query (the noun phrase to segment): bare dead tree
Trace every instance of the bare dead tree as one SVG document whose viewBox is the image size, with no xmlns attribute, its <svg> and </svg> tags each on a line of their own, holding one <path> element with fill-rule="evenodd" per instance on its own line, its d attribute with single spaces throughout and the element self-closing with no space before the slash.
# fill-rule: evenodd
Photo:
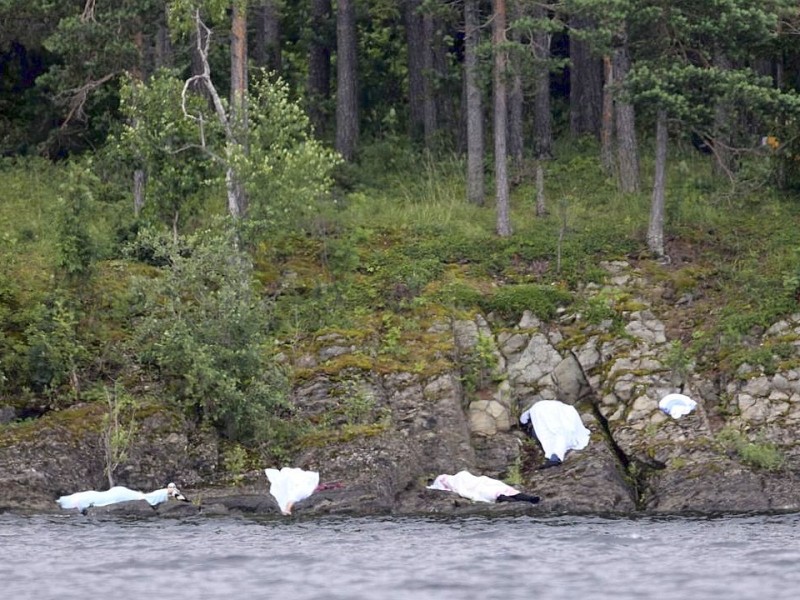
<svg viewBox="0 0 800 600">
<path fill-rule="evenodd" d="M 211 36 L 211 31 L 202 20 L 199 9 L 195 9 L 194 16 L 197 50 L 201 66 L 201 72 L 194 75 L 185 81 L 182 91 L 182 111 L 185 116 L 198 124 L 200 139 L 200 146 L 208 155 L 225 166 L 226 172 L 225 179 L 229 214 L 236 219 L 243 217 L 244 202 L 243 189 L 240 179 L 233 166 L 233 158 L 236 151 L 242 148 L 242 141 L 238 138 L 231 116 L 227 113 L 221 98 L 212 81 L 210 67 L 208 59 Z M 204 118 L 202 114 L 194 114 L 189 110 L 188 101 L 189 92 L 195 84 L 201 86 L 211 100 L 217 119 L 223 129 L 226 141 L 224 158 L 210 149 L 206 139 Z"/>
</svg>

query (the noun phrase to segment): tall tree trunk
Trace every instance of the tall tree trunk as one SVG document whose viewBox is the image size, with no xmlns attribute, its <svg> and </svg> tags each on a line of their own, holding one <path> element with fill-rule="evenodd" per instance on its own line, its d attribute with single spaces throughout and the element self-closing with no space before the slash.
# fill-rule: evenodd
<svg viewBox="0 0 800 600">
<path fill-rule="evenodd" d="M 357 83 L 357 48 L 355 14 L 355 0 L 338 0 L 337 21 L 337 89 L 336 132 L 335 148 L 348 162 L 354 158 L 359 135 Z"/>
<path fill-rule="evenodd" d="M 202 132 L 202 118 L 190 112 L 187 101 L 189 89 L 201 89 L 211 105 L 224 132 L 225 138 L 225 158 L 221 159 L 213 153 L 209 153 L 212 157 L 224 163 L 226 171 L 226 188 L 229 214 L 235 219 L 243 216 L 243 209 L 246 205 L 243 186 L 239 174 L 236 170 L 234 157 L 243 151 L 245 146 L 240 136 L 246 133 L 238 128 L 232 113 L 233 107 L 227 112 L 223 101 L 212 82 L 210 64 L 208 59 L 211 33 L 201 18 L 199 8 L 195 8 L 193 17 L 195 26 L 194 39 L 197 62 L 195 74 L 185 82 L 182 94 L 182 109 L 184 116 L 199 123 Z M 200 133 L 201 147 L 206 150 L 204 134 Z M 231 93 L 235 97 L 233 85 Z M 232 24 L 232 30 L 236 27 Z"/>
<path fill-rule="evenodd" d="M 309 116 L 315 131 L 319 137 L 323 137 L 327 131 L 327 116 L 324 107 L 330 97 L 331 57 L 331 41 L 328 35 L 328 25 L 332 17 L 331 0 L 312 0 L 311 13 L 311 40 L 309 49 L 308 98 Z"/>
<path fill-rule="evenodd" d="M 445 37 L 445 23 L 440 16 L 435 16 L 433 22 L 433 36 L 431 45 L 433 68 L 432 91 L 436 108 L 435 137 L 437 142 L 451 141 L 455 139 L 455 131 L 457 127 L 457 90 L 452 90 L 448 85 L 450 67 L 449 60 L 449 49 Z M 443 138 L 447 134 L 447 141 Z"/>
<path fill-rule="evenodd" d="M 433 49 L 436 37 L 436 21 L 433 15 L 426 12 L 423 16 L 423 34 L 424 38 L 422 59 L 423 77 L 423 118 L 425 147 L 431 150 L 434 146 L 437 129 L 437 110 L 434 54 Z"/>
<path fill-rule="evenodd" d="M 613 67 L 611 57 L 607 55 L 603 57 L 603 76 L 604 82 L 602 92 L 602 105 L 600 134 L 601 152 L 601 164 L 606 174 L 610 175 L 615 173 L 614 144 L 614 137 L 613 133 L 614 129 L 614 106 L 613 97 L 614 75 Z"/>
<path fill-rule="evenodd" d="M 133 177 L 133 189 L 134 215 L 138 218 L 145 204 L 146 196 L 146 174 L 144 169 L 138 168 L 134 170 Z"/>
<path fill-rule="evenodd" d="M 506 5 L 505 0 L 493 0 L 494 7 L 493 30 L 494 64 L 494 137 L 496 198 L 496 228 L 497 234 L 503 237 L 511 236 L 512 231 L 509 210 L 509 185 L 507 171 L 507 94 L 506 88 L 507 53 L 503 46 L 506 40 Z"/>
<path fill-rule="evenodd" d="M 167 15 L 168 9 L 166 8 L 160 13 L 156 28 L 155 45 L 155 56 L 154 63 L 156 68 L 166 67 L 167 68 L 173 66 L 174 60 L 174 54 L 167 22 Z"/>
<path fill-rule="evenodd" d="M 425 92 L 424 62 L 425 48 L 423 18 L 419 10 L 422 0 L 405 0 L 404 11 L 408 53 L 409 103 L 409 132 L 412 139 L 418 141 L 423 139 L 425 124 L 425 108 L 424 104 Z"/>
<path fill-rule="evenodd" d="M 508 150 L 513 164 L 513 178 L 516 182 L 521 175 L 524 152 L 524 99 L 521 61 L 518 53 L 514 53 L 511 58 L 511 87 L 508 98 L 509 110 Z M 512 21 L 523 17 L 520 0 L 514 0 L 510 6 Z M 512 38 L 516 45 L 522 46 L 522 37 L 518 29 L 512 29 Z"/>
<path fill-rule="evenodd" d="M 546 31 L 538 31 L 534 32 L 533 47 L 534 57 L 536 65 L 534 77 L 535 85 L 534 132 L 534 151 L 538 160 L 552 158 L 552 121 L 550 87 L 550 74 L 549 63 L 551 55 L 551 34 Z M 536 4 L 533 9 L 533 16 L 537 19 L 547 19 L 547 11 L 542 5 Z"/>
<path fill-rule="evenodd" d="M 133 174 L 133 194 L 134 214 L 137 218 L 145 204 L 146 176 L 144 169 L 136 168 Z M 144 40 L 142 30 L 137 30 L 134 35 L 132 40 L 137 51 L 137 63 L 131 71 L 131 78 L 142 84 L 145 78 L 143 65 L 144 61 Z M 131 124 L 135 129 L 138 122 L 134 119 Z"/>
<path fill-rule="evenodd" d="M 588 42 L 579 39 L 574 35 L 570 35 L 569 44 L 570 68 L 569 72 L 570 92 L 569 100 L 570 112 L 570 134 L 574 137 L 590 134 L 599 137 L 601 130 L 601 126 L 603 103 L 603 90 L 604 72 L 603 61 L 594 55 Z M 590 28 L 592 24 L 584 18 L 574 16 L 570 18 L 570 31 L 578 31 Z"/>
<path fill-rule="evenodd" d="M 615 113 L 617 140 L 617 151 L 620 187 L 621 191 L 625 193 L 638 192 L 640 188 L 638 151 L 635 127 L 635 112 L 632 103 L 622 95 L 615 102 Z M 615 82 L 618 87 L 624 87 L 630 67 L 630 58 L 627 41 L 627 36 L 624 31 L 621 36 L 620 44 L 614 49 L 614 62 L 613 66 Z"/>
<path fill-rule="evenodd" d="M 256 65 L 278 73 L 282 72 L 282 55 L 280 39 L 280 11 L 276 0 L 260 0 L 260 4 L 255 9 L 255 21 L 254 61 Z"/>
<path fill-rule="evenodd" d="M 467 197 L 469 202 L 482 206 L 484 202 L 484 138 L 482 93 L 478 83 L 478 75 L 477 71 L 478 63 L 477 50 L 480 38 L 480 17 L 479 10 L 480 0 L 465 0 L 464 7 L 465 31 L 465 53 L 464 64 L 466 95 L 467 149 Z"/>
<path fill-rule="evenodd" d="M 238 145 L 248 152 L 247 132 L 248 128 L 247 103 L 248 76 L 247 65 L 247 16 L 245 4 L 234 2 L 232 8 L 230 57 L 231 63 L 230 104 L 230 119 Z M 235 186 L 236 206 L 229 206 L 229 213 L 236 218 L 245 216 L 247 201 L 243 183 L 231 170 L 229 185 Z"/>
<path fill-rule="evenodd" d="M 656 143 L 654 180 L 647 240 L 648 247 L 653 254 L 659 257 L 664 256 L 664 216 L 665 200 L 667 149 L 668 142 L 667 115 L 666 110 L 660 109 L 657 116 L 656 129 Z"/>
</svg>

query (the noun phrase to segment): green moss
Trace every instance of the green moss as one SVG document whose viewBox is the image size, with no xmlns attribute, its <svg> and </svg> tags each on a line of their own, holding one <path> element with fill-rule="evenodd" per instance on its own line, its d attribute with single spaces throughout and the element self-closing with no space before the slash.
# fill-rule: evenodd
<svg viewBox="0 0 800 600">
<path fill-rule="evenodd" d="M 389 428 L 389 422 L 381 422 L 369 424 L 348 424 L 339 429 L 319 429 L 301 436 L 296 443 L 300 449 L 319 447 L 326 447 L 331 445 L 348 443 L 358 439 L 365 439 L 378 436 L 386 432 Z"/>
<path fill-rule="evenodd" d="M 81 437 L 87 434 L 98 434 L 101 430 L 105 407 L 99 404 L 92 403 L 63 410 L 51 412 L 37 419 L 30 419 L 0 426 L 0 447 L 6 447 L 21 443 L 29 443 L 41 438 L 52 436 L 62 438 L 65 434 L 73 438 Z"/>
</svg>

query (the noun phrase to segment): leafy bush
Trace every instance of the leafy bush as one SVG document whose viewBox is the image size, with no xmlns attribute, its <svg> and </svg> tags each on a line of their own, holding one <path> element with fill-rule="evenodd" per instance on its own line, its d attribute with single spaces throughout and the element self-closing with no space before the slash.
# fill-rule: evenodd
<svg viewBox="0 0 800 600">
<path fill-rule="evenodd" d="M 455 281 L 445 285 L 440 289 L 434 292 L 432 296 L 434 300 L 447 306 L 451 306 L 458 309 L 468 309 L 480 306 L 483 296 L 481 292 L 473 287 L 463 282 Z"/>
<path fill-rule="evenodd" d="M 142 232 L 167 260 L 159 278 L 138 278 L 137 286 L 144 299 L 143 315 L 136 324 L 132 349 L 143 366 L 151 369 L 167 385 L 170 396 L 190 413 L 216 426 L 222 435 L 232 440 L 251 443 L 270 441 L 271 426 L 288 406 L 286 400 L 286 381 L 280 368 L 270 360 L 270 306 L 257 295 L 252 283 L 252 267 L 247 255 L 238 250 L 232 229 L 207 230 L 182 240 L 179 246 L 152 232 Z"/>
<path fill-rule="evenodd" d="M 492 295 L 483 299 L 481 304 L 486 311 L 493 312 L 505 321 L 510 322 L 518 321 L 526 310 L 543 320 L 550 320 L 556 315 L 558 307 L 569 304 L 573 297 L 567 292 L 551 286 L 532 284 L 522 284 L 520 285 L 510 285 L 500 288 Z"/>
<path fill-rule="evenodd" d="M 784 463 L 784 457 L 782 453 L 774 444 L 762 441 L 757 443 L 748 441 L 742 433 L 732 428 L 725 428 L 718 434 L 717 439 L 725 451 L 735 451 L 743 462 L 757 468 L 772 471 L 780 470 Z"/>
</svg>

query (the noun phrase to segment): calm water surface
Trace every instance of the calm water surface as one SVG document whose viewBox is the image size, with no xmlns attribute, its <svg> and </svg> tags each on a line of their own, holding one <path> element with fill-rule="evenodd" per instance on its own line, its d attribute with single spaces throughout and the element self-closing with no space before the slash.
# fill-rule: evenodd
<svg viewBox="0 0 800 600">
<path fill-rule="evenodd" d="M 124 520 L 73 515 L 27 516 L 0 514 L 0 598 L 7 600 L 91 599 L 114 600 L 153 598 L 181 600 L 270 598 L 278 600 L 379 599 L 463 599 L 512 598 L 568 600 L 605 599 L 748 599 L 800 599 L 800 515 L 696 519 L 634 519 L 510 517 L 428 518 L 364 518 L 255 520 L 226 518 Z"/>
</svg>

